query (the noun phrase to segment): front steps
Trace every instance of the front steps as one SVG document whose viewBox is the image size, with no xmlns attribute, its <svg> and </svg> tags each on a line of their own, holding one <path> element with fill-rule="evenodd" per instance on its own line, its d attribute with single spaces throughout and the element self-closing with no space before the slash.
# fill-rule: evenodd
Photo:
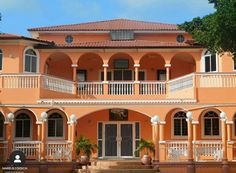
<svg viewBox="0 0 236 173">
<path fill-rule="evenodd" d="M 153 167 L 152 166 L 148 166 L 142 165 L 140 161 L 134 160 L 98 160 L 100 161 L 95 161 L 91 162 L 91 166 L 85 167 L 82 168 L 84 169 L 78 169 L 76 173 L 157 173 L 157 171 L 153 169 Z"/>
</svg>

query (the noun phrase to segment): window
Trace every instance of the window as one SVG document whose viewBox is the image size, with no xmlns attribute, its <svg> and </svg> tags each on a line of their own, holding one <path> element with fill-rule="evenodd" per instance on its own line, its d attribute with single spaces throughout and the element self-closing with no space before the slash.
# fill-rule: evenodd
<svg viewBox="0 0 236 173">
<path fill-rule="evenodd" d="M 31 136 L 31 121 L 29 115 L 25 114 L 26 113 L 22 113 L 20 114 L 16 117 L 15 124 L 15 137 L 18 138 L 30 138 Z"/>
<path fill-rule="evenodd" d="M 219 118 L 218 114 L 212 111 L 207 112 L 204 116 L 204 135 L 207 136 L 219 136 Z"/>
<path fill-rule="evenodd" d="M 33 73 L 37 72 L 37 62 L 38 64 L 37 60 L 38 61 L 36 53 L 33 49 L 28 49 L 25 53 L 25 63 L 24 67 L 26 69 L 23 71 L 28 72 L 35 72 Z"/>
<path fill-rule="evenodd" d="M 177 112 L 174 116 L 174 136 L 187 136 L 187 128 L 186 113 L 182 111 L 181 112 Z"/>
<path fill-rule="evenodd" d="M 134 38 L 134 33 L 133 31 L 123 30 L 114 30 L 116 31 L 111 31 L 110 34 L 111 40 L 133 40 Z"/>
<path fill-rule="evenodd" d="M 114 68 L 117 69 L 128 69 L 129 67 L 129 61 L 126 59 L 118 59 L 114 60 Z"/>
<path fill-rule="evenodd" d="M 67 35 L 65 38 L 66 43 L 72 43 L 73 41 L 73 37 L 71 35 Z"/>
<path fill-rule="evenodd" d="M 205 72 L 216 72 L 217 70 L 217 63 L 216 54 L 212 54 L 208 51 L 207 51 L 204 56 Z"/>
<path fill-rule="evenodd" d="M 54 113 L 50 115 L 48 119 L 48 137 L 63 137 L 63 118 L 60 114 L 56 113 Z"/>
<path fill-rule="evenodd" d="M 87 80 L 87 70 L 77 70 L 77 81 L 82 82 L 88 81 Z"/>
<path fill-rule="evenodd" d="M 4 118 L 1 112 L 0 115 L 0 138 L 3 138 L 4 134 Z"/>
<path fill-rule="evenodd" d="M 107 73 L 107 80 L 110 81 L 112 80 L 112 73 L 113 72 L 109 71 Z M 102 70 L 101 74 L 100 79 L 101 77 L 101 81 L 104 81 L 104 72 Z"/>
<path fill-rule="evenodd" d="M 0 71 L 2 70 L 3 62 L 2 64 L 3 60 L 3 53 L 1 49 L 0 50 Z"/>
<path fill-rule="evenodd" d="M 166 81 L 166 70 L 157 70 L 157 80 L 162 81 Z"/>
<path fill-rule="evenodd" d="M 176 40 L 178 41 L 176 42 L 183 43 L 185 39 L 183 35 L 177 35 Z"/>
<path fill-rule="evenodd" d="M 234 61 L 234 69 L 236 72 L 236 59 L 232 60 Z"/>
</svg>

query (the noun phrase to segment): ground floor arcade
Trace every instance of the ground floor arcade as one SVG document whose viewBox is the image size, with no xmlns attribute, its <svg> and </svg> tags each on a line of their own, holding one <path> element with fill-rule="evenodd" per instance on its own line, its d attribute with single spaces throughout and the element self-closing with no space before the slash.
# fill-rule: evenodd
<svg viewBox="0 0 236 173">
<path fill-rule="evenodd" d="M 0 135 L 1 139 L 0 144 L 0 153 L 2 161 L 6 160 L 9 153 L 14 150 L 22 150 L 30 160 L 45 160 L 70 161 L 76 159 L 74 144 L 76 139 L 82 135 L 88 138 L 99 146 L 98 151 L 91 157 L 101 159 L 108 159 L 137 158 L 140 156 L 134 152 L 138 145 L 141 138 L 154 141 L 156 150 L 155 160 L 164 161 L 185 161 L 191 158 L 196 161 L 220 161 L 224 159 L 232 161 L 236 159 L 235 134 L 235 107 L 206 107 L 202 109 L 192 108 L 189 105 L 182 108 L 178 106 L 173 107 L 169 106 L 124 106 L 121 107 L 117 106 L 108 106 L 99 108 L 99 106 L 75 107 L 39 107 L 24 108 L 4 107 L 2 109 L 0 119 Z"/>
</svg>

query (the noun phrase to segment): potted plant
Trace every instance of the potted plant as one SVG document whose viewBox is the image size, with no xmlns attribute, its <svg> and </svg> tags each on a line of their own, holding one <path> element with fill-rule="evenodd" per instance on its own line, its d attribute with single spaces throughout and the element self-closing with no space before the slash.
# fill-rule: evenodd
<svg viewBox="0 0 236 173">
<path fill-rule="evenodd" d="M 77 156 L 80 156 L 80 159 L 79 160 L 81 164 L 88 164 L 88 163 L 93 152 L 95 152 L 97 148 L 98 148 L 96 144 L 94 144 L 87 138 L 81 135 L 79 138 L 79 139 L 76 140 L 75 144 L 76 152 Z"/>
<path fill-rule="evenodd" d="M 144 151 L 144 154 L 142 158 L 141 159 L 142 164 L 146 165 L 150 165 L 152 160 L 152 159 L 150 155 L 151 153 L 155 154 L 155 147 L 153 142 L 151 141 L 147 141 L 143 139 L 141 139 L 139 143 L 139 145 L 135 151 L 137 153 L 141 153 L 139 152 Z"/>
</svg>

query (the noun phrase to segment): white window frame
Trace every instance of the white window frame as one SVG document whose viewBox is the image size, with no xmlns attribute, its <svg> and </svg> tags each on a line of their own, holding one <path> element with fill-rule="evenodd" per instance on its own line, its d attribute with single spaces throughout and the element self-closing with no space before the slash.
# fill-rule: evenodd
<svg viewBox="0 0 236 173">
<path fill-rule="evenodd" d="M 207 50 L 206 49 L 202 52 L 201 59 L 201 72 L 210 73 L 214 73 L 219 72 L 219 55 L 217 53 L 215 54 L 216 58 L 216 71 L 214 71 L 206 72 L 205 65 L 205 60 L 206 56 L 211 56 L 212 54 Z M 209 52 L 208 54 L 205 53 Z"/>
<path fill-rule="evenodd" d="M 15 141 L 19 141 L 32 140 L 32 127 L 33 129 L 32 125 L 33 127 L 32 120 L 31 116 L 24 112 L 21 113 L 17 114 L 16 117 L 21 114 L 25 114 L 29 116 L 30 120 L 30 137 L 16 137 L 16 132 L 15 134 L 16 130 L 16 119 L 15 117 L 14 126 L 14 139 Z"/>
<path fill-rule="evenodd" d="M 221 139 L 221 126 L 219 114 L 214 110 L 206 110 L 208 111 L 204 111 L 204 112 L 201 116 L 201 124 L 202 124 L 201 128 L 202 138 L 205 139 Z M 205 118 L 204 118 L 207 113 L 210 112 L 211 112 L 211 111 L 216 113 L 218 115 L 219 119 L 219 135 L 205 135 Z"/>
<path fill-rule="evenodd" d="M 40 59 L 39 52 L 32 47 L 28 47 L 26 48 L 25 49 L 23 55 L 23 72 L 26 73 L 38 73 L 39 71 L 39 67 Z M 37 62 L 36 67 L 36 72 L 31 72 L 25 71 L 25 65 L 26 59 L 25 61 L 26 55 L 26 51 L 30 50 L 31 48 L 36 54 L 36 64 Z"/>
<path fill-rule="evenodd" d="M 3 68 L 3 58 L 4 60 L 3 55 L 3 51 L 4 50 L 0 49 L 0 54 L 2 57 L 1 61 L 2 65 L 1 69 L 0 70 L 0 74 L 2 72 Z"/>
<path fill-rule="evenodd" d="M 184 136 L 180 135 L 175 135 L 174 132 L 174 117 L 176 113 L 181 112 L 187 112 L 183 110 L 176 110 L 176 112 L 175 110 L 171 116 L 171 138 L 174 139 L 187 139 L 188 135 Z"/>
<path fill-rule="evenodd" d="M 50 113 L 50 115 L 48 117 L 47 121 L 47 125 L 46 130 L 47 128 L 46 133 L 46 138 L 50 140 L 50 139 L 54 140 L 55 139 L 64 140 L 65 138 L 65 129 L 66 131 L 65 122 L 66 121 L 64 116 L 61 114 L 57 112 L 52 112 L 54 113 Z M 48 124 L 49 126 L 48 121 L 50 116 L 54 114 L 55 113 L 60 114 L 62 116 L 63 124 L 63 136 L 61 137 L 49 137 L 48 134 Z"/>
</svg>

